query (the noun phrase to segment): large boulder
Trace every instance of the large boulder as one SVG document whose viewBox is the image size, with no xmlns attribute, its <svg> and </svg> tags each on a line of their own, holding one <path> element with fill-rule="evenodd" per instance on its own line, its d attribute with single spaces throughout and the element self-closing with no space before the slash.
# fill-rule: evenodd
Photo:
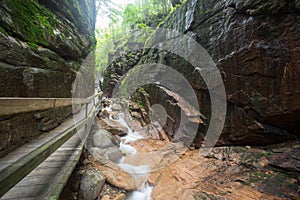
<svg viewBox="0 0 300 200">
<path fill-rule="evenodd" d="M 121 150 L 119 149 L 120 145 L 120 141 L 111 133 L 106 130 L 101 128 L 97 120 L 95 120 L 91 128 L 91 131 L 89 136 L 87 140 L 86 146 L 90 154 L 97 159 L 98 158 L 102 159 L 100 158 L 104 157 L 114 162 L 115 162 L 119 161 L 122 157 L 123 155 Z"/>
</svg>

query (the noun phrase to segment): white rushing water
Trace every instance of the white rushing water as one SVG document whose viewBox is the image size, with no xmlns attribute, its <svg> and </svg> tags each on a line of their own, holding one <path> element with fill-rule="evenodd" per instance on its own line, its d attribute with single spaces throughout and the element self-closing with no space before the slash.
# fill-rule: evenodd
<svg viewBox="0 0 300 200">
<path fill-rule="evenodd" d="M 122 114 L 119 114 L 118 116 L 118 120 L 114 120 L 117 121 L 118 121 L 120 125 L 121 125 L 127 128 L 128 132 L 126 136 L 125 136 L 121 138 L 125 140 L 125 144 L 130 143 L 128 142 L 133 142 L 138 140 L 143 139 L 143 136 L 138 133 L 139 132 L 134 131 L 129 127 Z"/>
<path fill-rule="evenodd" d="M 129 196 L 128 200 L 151 200 L 151 195 L 153 187 L 148 185 L 147 181 L 144 181 L 144 182 L 141 189 L 139 191 L 135 191 Z"/>
<path fill-rule="evenodd" d="M 121 142 L 119 147 L 121 151 L 125 153 L 125 156 L 122 157 L 118 163 L 119 167 L 130 174 L 138 184 L 138 180 L 143 180 L 141 186 L 138 185 L 139 190 L 137 191 L 133 191 L 127 199 L 128 200 L 151 200 L 151 195 L 153 188 L 153 187 L 148 184 L 147 179 L 149 175 L 150 171 L 150 169 L 149 165 L 142 165 L 136 166 L 124 163 L 126 159 L 126 155 L 128 154 L 132 156 L 138 153 L 136 149 L 130 145 L 128 143 L 143 139 L 143 136 L 136 132 L 131 129 L 126 122 L 122 114 L 118 114 L 118 119 L 113 119 L 110 115 L 110 119 L 117 121 L 123 126 L 127 128 L 128 132 L 126 136 L 120 138 L 125 142 Z"/>
<path fill-rule="evenodd" d="M 125 144 L 122 142 L 121 141 L 119 149 L 123 152 L 126 153 L 132 154 L 133 155 L 137 153 L 136 149 L 130 145 Z"/>
</svg>

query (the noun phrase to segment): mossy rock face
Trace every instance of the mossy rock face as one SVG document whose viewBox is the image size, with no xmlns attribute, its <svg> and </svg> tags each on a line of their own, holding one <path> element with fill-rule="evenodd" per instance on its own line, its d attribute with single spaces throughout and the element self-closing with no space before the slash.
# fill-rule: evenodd
<svg viewBox="0 0 300 200">
<path fill-rule="evenodd" d="M 5 0 L 0 2 L 0 12 L 3 17 L 1 20 L 1 32 L 5 33 L 28 43 L 29 46 L 34 48 L 35 50 L 39 45 L 50 49 L 54 51 L 64 58 L 70 60 L 78 60 L 88 54 L 95 45 L 94 31 L 95 19 L 95 14 L 93 1 L 89 2 L 85 1 L 81 1 L 80 5 L 75 3 L 57 2 L 55 3 L 56 7 L 51 5 L 52 0 L 47 3 L 43 1 L 31 0 Z M 73 14 L 69 16 L 65 13 L 70 13 Z M 64 12 L 60 11 L 63 7 Z M 83 10 L 80 13 L 79 10 Z"/>
<path fill-rule="evenodd" d="M 0 74 L 0 97 L 17 97 L 72 98 L 72 85 L 75 79 L 78 72 L 81 67 L 90 74 L 93 68 L 93 53 L 91 53 L 95 45 L 94 29 L 95 27 L 95 4 L 94 0 L 74 0 L 70 1 L 34 0 L 1 0 L 0 3 Z M 5 116 L 0 118 L 0 156 L 1 156 L 32 140 L 45 131 L 48 131 L 60 124 L 66 117 L 72 113 L 71 107 L 51 109 L 42 112 L 36 116 L 37 112 L 20 114 L 11 116 Z M 94 79 L 89 79 L 92 83 Z"/>
<path fill-rule="evenodd" d="M 17 35 L 24 40 L 32 43 L 41 45 L 46 46 L 50 46 L 47 40 L 54 36 L 53 28 L 54 30 L 55 24 L 56 16 L 47 9 L 39 5 L 35 1 L 27 0 L 8 0 L 0 2 L 4 4 L 8 11 L 11 21 L 4 24 L 4 28 L 13 34 Z"/>
<path fill-rule="evenodd" d="M 1 89 L 1 96 L 34 97 L 71 97 L 72 84 L 76 77 L 76 73 L 91 50 L 95 45 L 94 29 L 95 21 L 95 2 L 86 0 L 82 1 L 54 1 L 32 0 L 4 0 L 0 2 L 0 12 L 1 16 L 0 23 L 0 47 L 1 53 L 0 57 Z M 92 61 L 89 67 L 93 67 Z"/>
</svg>

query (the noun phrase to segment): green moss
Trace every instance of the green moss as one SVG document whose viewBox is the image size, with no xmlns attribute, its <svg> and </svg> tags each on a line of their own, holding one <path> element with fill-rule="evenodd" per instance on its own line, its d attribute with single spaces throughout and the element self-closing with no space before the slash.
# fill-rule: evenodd
<svg viewBox="0 0 300 200">
<path fill-rule="evenodd" d="M 10 29 L 17 29 L 15 30 L 11 30 L 16 32 L 24 40 L 33 44 L 39 44 L 45 46 L 49 46 L 48 41 L 53 34 L 54 36 L 53 29 L 56 20 L 54 14 L 44 7 L 40 5 L 34 0 L 8 0 L 8 6 L 11 11 L 12 16 L 14 23 L 14 27 L 10 27 Z"/>
<path fill-rule="evenodd" d="M 257 158 L 261 158 L 265 157 L 265 158 L 269 156 L 271 153 L 272 152 L 266 151 L 264 152 L 257 152 L 253 153 L 254 157 Z"/>
<path fill-rule="evenodd" d="M 142 93 L 144 95 L 148 95 L 147 91 L 143 88 L 141 86 L 138 90 L 138 92 Z"/>
<path fill-rule="evenodd" d="M 139 98 L 136 103 L 138 104 L 139 108 L 144 109 L 144 106 L 141 100 Z"/>
<path fill-rule="evenodd" d="M 26 43 L 28 44 L 30 48 L 35 49 L 39 48 L 38 47 L 38 45 L 34 43 L 28 42 Z"/>
<path fill-rule="evenodd" d="M 255 97 L 253 99 L 253 106 L 257 111 L 261 110 L 259 108 L 260 97 L 259 93 L 256 93 Z"/>
<path fill-rule="evenodd" d="M 249 181 L 250 183 L 253 187 L 255 183 L 260 181 L 269 179 L 272 175 L 273 174 L 269 174 L 265 172 L 254 171 L 250 174 Z"/>
<path fill-rule="evenodd" d="M 121 96 L 125 98 L 128 98 L 129 94 L 128 87 L 128 83 L 125 78 L 121 81 L 120 94 Z"/>
<path fill-rule="evenodd" d="M 0 32 L 5 34 L 6 36 L 7 34 L 7 33 L 1 26 L 0 28 Z"/>
</svg>

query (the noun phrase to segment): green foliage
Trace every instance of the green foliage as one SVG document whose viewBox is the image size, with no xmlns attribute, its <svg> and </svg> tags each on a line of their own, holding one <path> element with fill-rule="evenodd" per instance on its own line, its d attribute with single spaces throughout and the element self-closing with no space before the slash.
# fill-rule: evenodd
<svg viewBox="0 0 300 200">
<path fill-rule="evenodd" d="M 139 98 L 136 103 L 137 103 L 139 108 L 142 109 L 144 109 L 144 106 L 141 100 Z"/>
<path fill-rule="evenodd" d="M 28 46 L 32 48 L 33 49 L 37 49 L 38 47 L 38 45 L 34 43 L 30 42 L 27 42 Z"/>
<path fill-rule="evenodd" d="M 103 73 L 108 64 L 108 53 L 110 53 L 114 52 L 113 47 L 113 42 L 108 30 L 97 30 L 97 44 L 96 48 L 95 57 L 96 71 L 100 73 Z"/>
<path fill-rule="evenodd" d="M 108 27 L 96 30 L 97 45 L 96 54 L 96 70 L 102 74 L 104 73 L 106 67 L 110 64 L 108 58 L 108 54 L 119 53 L 127 52 L 131 50 L 127 44 L 132 41 L 137 42 L 144 44 L 147 39 L 151 33 L 150 27 L 157 26 L 168 14 L 171 8 L 171 6 L 167 0 L 137 0 L 133 3 L 129 4 L 123 9 L 114 4 L 112 0 L 104 1 L 106 0 L 96 0 L 97 9 L 98 15 L 106 15 L 110 20 Z M 138 34 L 140 30 L 141 34 Z"/>
</svg>

